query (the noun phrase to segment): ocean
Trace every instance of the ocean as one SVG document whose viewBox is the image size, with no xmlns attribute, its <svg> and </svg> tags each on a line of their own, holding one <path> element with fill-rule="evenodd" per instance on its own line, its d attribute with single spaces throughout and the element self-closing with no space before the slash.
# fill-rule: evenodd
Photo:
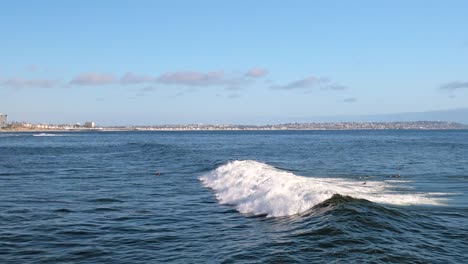
<svg viewBox="0 0 468 264">
<path fill-rule="evenodd" d="M 362 131 L 269 131 L 107 132 L 0 133 L 0 263 L 468 263 L 468 130 L 413 131 L 401 130 Z"/>
</svg>

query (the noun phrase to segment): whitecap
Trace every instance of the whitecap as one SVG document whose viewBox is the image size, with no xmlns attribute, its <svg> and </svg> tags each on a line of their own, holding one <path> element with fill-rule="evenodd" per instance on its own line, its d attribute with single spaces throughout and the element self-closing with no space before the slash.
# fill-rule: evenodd
<svg viewBox="0 0 468 264">
<path fill-rule="evenodd" d="M 66 136 L 63 134 L 55 134 L 45 133 L 42 133 L 38 134 L 34 134 L 31 136 L 40 137 L 53 137 L 62 136 Z"/>
</svg>

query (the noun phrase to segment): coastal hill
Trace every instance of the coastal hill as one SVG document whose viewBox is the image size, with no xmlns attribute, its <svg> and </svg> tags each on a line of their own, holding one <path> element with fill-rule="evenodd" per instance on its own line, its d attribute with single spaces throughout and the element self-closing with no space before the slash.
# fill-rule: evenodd
<svg viewBox="0 0 468 264">
<path fill-rule="evenodd" d="M 431 121 L 439 121 L 454 122 L 468 125 L 468 108 L 461 108 L 457 109 L 453 109 L 432 111 L 410 112 L 405 112 L 381 114 L 353 115 L 312 116 L 294 117 L 292 119 L 298 122 L 322 122 L 326 123 L 333 122 L 402 122 Z M 288 123 L 291 117 L 288 118 L 280 119 L 279 122 L 284 123 Z"/>
</svg>

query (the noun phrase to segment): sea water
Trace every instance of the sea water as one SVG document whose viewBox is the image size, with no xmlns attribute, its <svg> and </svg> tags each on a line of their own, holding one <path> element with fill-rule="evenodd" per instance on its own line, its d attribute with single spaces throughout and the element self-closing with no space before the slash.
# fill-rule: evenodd
<svg viewBox="0 0 468 264">
<path fill-rule="evenodd" d="M 0 263 L 298 263 L 396 263 L 466 263 L 468 249 L 468 130 L 418 131 L 385 130 L 381 131 L 304 131 L 132 132 L 0 133 Z"/>
</svg>

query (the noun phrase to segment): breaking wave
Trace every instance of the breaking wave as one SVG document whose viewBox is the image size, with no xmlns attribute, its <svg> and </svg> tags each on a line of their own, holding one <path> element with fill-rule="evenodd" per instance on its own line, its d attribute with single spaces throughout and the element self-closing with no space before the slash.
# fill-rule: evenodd
<svg viewBox="0 0 468 264">
<path fill-rule="evenodd" d="M 352 197 L 358 199 L 364 199 L 372 202 L 397 205 L 440 205 L 442 200 L 422 193 L 398 193 L 390 191 L 390 187 L 394 186 L 391 182 L 377 181 L 369 181 L 365 182 L 338 178 L 314 178 L 299 176 L 292 173 L 275 168 L 267 164 L 251 160 L 233 161 L 223 165 L 199 177 L 203 185 L 214 190 L 216 197 L 221 204 L 234 205 L 240 213 L 258 215 L 266 215 L 270 217 L 288 216 L 302 213 L 331 198 L 336 194 Z"/>
</svg>

